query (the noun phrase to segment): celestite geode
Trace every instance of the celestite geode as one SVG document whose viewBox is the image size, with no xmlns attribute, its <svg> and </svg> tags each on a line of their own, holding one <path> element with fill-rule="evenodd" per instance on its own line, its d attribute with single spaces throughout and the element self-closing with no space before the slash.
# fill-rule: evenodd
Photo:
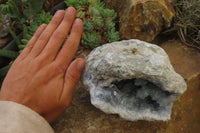
<svg viewBox="0 0 200 133">
<path fill-rule="evenodd" d="M 172 106 L 175 99 L 186 90 L 187 86 L 183 78 L 178 74 L 174 70 L 169 60 L 168 56 L 162 48 L 156 45 L 141 41 L 132 39 L 133 40 L 127 40 L 106 44 L 93 50 L 86 58 L 86 66 L 82 76 L 82 80 L 85 87 L 90 91 L 91 101 L 92 104 L 106 113 L 119 114 L 122 118 L 133 121 L 138 120 L 160 120 L 165 121 L 170 119 L 171 111 Z"/>
</svg>

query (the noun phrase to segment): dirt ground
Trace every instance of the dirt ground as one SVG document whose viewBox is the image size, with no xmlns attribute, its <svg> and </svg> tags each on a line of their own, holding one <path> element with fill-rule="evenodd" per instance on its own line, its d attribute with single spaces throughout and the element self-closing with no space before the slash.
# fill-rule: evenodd
<svg viewBox="0 0 200 133">
<path fill-rule="evenodd" d="M 151 121 L 153 122 L 145 121 L 138 121 L 134 122 L 128 121 L 122 119 L 117 115 L 109 115 L 104 113 L 92 105 L 91 106 L 89 93 L 85 90 L 80 83 L 76 88 L 72 102 L 68 109 L 55 120 L 52 125 L 56 133 L 84 133 L 122 133 L 199 133 L 200 129 L 200 102 L 199 98 L 200 94 L 200 53 L 193 49 L 187 47 L 183 45 L 178 41 L 168 41 L 162 45 L 161 45 L 165 50 L 168 54 L 175 71 L 183 76 L 187 83 L 187 91 L 175 101 L 172 111 L 171 120 L 166 122 L 158 121 Z"/>
</svg>

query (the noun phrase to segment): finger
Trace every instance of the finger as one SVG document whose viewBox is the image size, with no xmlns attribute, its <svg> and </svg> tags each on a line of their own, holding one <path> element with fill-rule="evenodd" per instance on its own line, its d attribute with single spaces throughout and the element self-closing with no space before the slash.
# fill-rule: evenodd
<svg viewBox="0 0 200 133">
<path fill-rule="evenodd" d="M 67 70 L 65 77 L 63 90 L 62 91 L 60 96 L 60 100 L 62 104 L 68 106 L 71 100 L 73 93 L 74 88 L 77 83 L 80 79 L 81 74 L 85 65 L 85 61 L 86 60 L 79 58 L 77 59 L 72 62 Z"/>
<path fill-rule="evenodd" d="M 77 50 L 79 45 L 82 32 L 83 28 L 83 23 L 81 19 L 76 19 L 73 24 L 71 32 L 69 37 L 65 43 L 65 45 L 64 45 L 56 58 L 56 62 L 58 62 L 58 64 L 62 64 L 60 65 L 64 67 L 65 70 L 68 67 L 71 61 L 74 57 L 75 54 Z"/>
<path fill-rule="evenodd" d="M 46 45 L 49 40 L 49 38 L 50 38 L 52 34 L 56 29 L 63 19 L 65 12 L 63 10 L 59 10 L 59 12 L 58 10 L 54 16 L 51 21 L 43 32 L 38 39 L 36 43 L 31 51 L 31 53 L 29 55 L 33 57 L 34 57 L 38 56 Z"/>
<path fill-rule="evenodd" d="M 75 18 L 76 12 L 75 8 L 71 7 L 69 7 L 66 11 L 65 17 L 64 17 L 62 22 L 61 23 L 52 35 L 48 43 L 42 52 L 46 53 L 50 56 L 53 57 L 48 59 L 54 59 L 58 52 L 61 46 L 65 40 L 67 36 L 68 35 Z"/>
<path fill-rule="evenodd" d="M 18 57 L 17 60 L 22 60 L 29 54 L 33 47 L 35 43 L 39 37 L 45 29 L 47 26 L 46 24 L 42 24 L 36 31 L 31 39 L 26 46 L 22 52 Z"/>
</svg>

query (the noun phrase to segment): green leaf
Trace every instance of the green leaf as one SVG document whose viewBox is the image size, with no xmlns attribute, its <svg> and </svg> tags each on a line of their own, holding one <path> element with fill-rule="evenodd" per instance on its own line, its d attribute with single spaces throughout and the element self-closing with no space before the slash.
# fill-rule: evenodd
<svg viewBox="0 0 200 133">
<path fill-rule="evenodd" d="M 18 48 L 22 50 L 25 48 L 27 43 L 28 43 L 28 40 L 23 39 L 22 42 L 22 43 L 26 44 L 24 45 L 18 45 Z"/>
<path fill-rule="evenodd" d="M 99 1 L 96 0 L 89 0 L 87 1 L 91 4 L 94 4 Z"/>
<path fill-rule="evenodd" d="M 83 19 L 85 16 L 85 12 L 81 11 L 79 11 L 78 13 L 77 11 L 76 17 L 79 18 Z"/>
<path fill-rule="evenodd" d="M 82 6 L 86 6 L 88 4 L 88 0 L 80 0 L 80 5 Z"/>
<path fill-rule="evenodd" d="M 7 0 L 9 1 L 5 4 L 7 5 L 4 5 L 4 7 L 2 11 L 3 14 L 6 14 L 13 19 L 15 19 L 19 20 L 20 19 L 19 15 L 20 17 L 20 13 L 18 8 L 16 4 L 14 4 L 16 3 L 11 0 Z"/>
<path fill-rule="evenodd" d="M 26 25 L 24 23 L 23 28 L 23 38 L 26 38 L 25 35 L 28 34 L 28 29 Z"/>
<path fill-rule="evenodd" d="M 47 24 L 51 21 L 52 17 L 50 13 L 51 12 L 47 12 L 47 14 L 43 9 L 42 11 L 39 15 L 38 13 L 38 17 L 37 15 L 34 19 L 36 19 L 37 22 L 41 24 L 40 25 L 43 23 Z"/>
<path fill-rule="evenodd" d="M 79 4 L 79 0 L 69 0 L 65 1 L 65 2 L 68 7 L 72 6 L 76 8 L 76 6 Z"/>
<path fill-rule="evenodd" d="M 29 35 L 28 33 L 24 35 L 24 39 L 30 40 L 32 37 L 32 35 Z"/>
<path fill-rule="evenodd" d="M 92 32 L 93 31 L 95 26 L 92 21 L 93 20 L 87 20 L 89 21 L 85 20 L 83 21 L 84 23 L 84 30 L 89 31 L 87 32 Z"/>
<path fill-rule="evenodd" d="M 82 38 L 82 44 L 89 48 L 93 49 L 94 48 L 98 46 L 102 43 L 101 39 L 100 34 L 92 32 L 91 33 L 89 32 L 85 32 L 87 33 L 83 35 Z"/>
<path fill-rule="evenodd" d="M 105 9 L 105 4 L 102 2 L 96 2 L 95 4 L 94 2 L 92 6 L 98 10 L 101 11 Z"/>
<path fill-rule="evenodd" d="M 23 12 L 23 13 L 26 17 L 33 16 L 40 12 L 42 9 L 43 4 L 43 0 L 42 1 L 40 0 L 29 0 L 31 1 L 27 2 L 28 6 L 27 7 Z"/>
<path fill-rule="evenodd" d="M 115 31 L 115 29 L 113 29 L 109 30 L 106 34 L 106 37 L 109 43 L 114 42 L 120 40 L 120 35 L 118 31 Z"/>
<path fill-rule="evenodd" d="M 117 13 L 112 9 L 113 10 L 109 9 L 104 9 L 101 13 L 101 15 L 105 18 L 112 18 L 110 19 L 115 20 L 117 17 Z"/>
<path fill-rule="evenodd" d="M 15 18 L 19 18 L 20 14 L 19 10 L 16 4 L 14 4 L 16 3 L 11 0 L 9 0 L 8 3 L 8 5 L 11 7 L 9 8 L 11 12 L 10 14 L 12 14 L 12 15 L 17 17 Z"/>
<path fill-rule="evenodd" d="M 38 14 L 33 17 L 33 21 L 34 19 L 33 24 L 32 22 L 30 26 L 28 26 L 24 25 L 23 34 L 23 39 L 20 41 L 25 45 L 18 45 L 18 46 L 21 52 L 23 50 L 25 46 L 32 37 L 33 36 L 35 32 L 41 24 L 48 24 L 52 18 L 52 17 L 49 12 L 47 13 L 42 10 L 41 13 Z"/>
<path fill-rule="evenodd" d="M 75 9 L 80 9 L 82 7 L 87 5 L 88 3 L 88 1 L 86 0 L 68 0 L 66 1 L 65 2 L 68 7 L 70 7 L 71 6 L 77 8 Z"/>
<path fill-rule="evenodd" d="M 18 52 L 7 50 L 0 50 L 0 56 L 8 58 L 14 59 L 20 54 Z"/>
<path fill-rule="evenodd" d="M 105 24 L 107 30 L 111 30 L 111 29 L 115 28 L 115 23 L 110 19 L 111 20 L 107 20 L 106 19 Z"/>
<path fill-rule="evenodd" d="M 26 39 L 22 39 L 21 42 L 25 45 L 18 45 L 19 50 L 20 49 L 24 49 L 27 44 L 28 44 L 29 40 Z"/>
<path fill-rule="evenodd" d="M 99 10 L 92 6 L 90 6 L 89 9 L 89 15 L 93 17 L 100 17 L 101 15 L 99 11 Z"/>
<path fill-rule="evenodd" d="M 16 35 L 9 26 L 8 28 L 11 35 L 15 41 L 17 45 L 20 45 L 20 40 L 19 39 Z"/>
<path fill-rule="evenodd" d="M 26 17 L 31 16 L 33 15 L 31 10 L 29 9 L 25 9 L 23 12 L 23 13 Z"/>
<path fill-rule="evenodd" d="M 102 21 L 104 21 L 102 17 L 95 17 L 94 19 L 93 17 L 93 22 L 95 25 L 97 29 L 99 29 L 103 28 L 104 24 L 104 22 Z"/>
</svg>

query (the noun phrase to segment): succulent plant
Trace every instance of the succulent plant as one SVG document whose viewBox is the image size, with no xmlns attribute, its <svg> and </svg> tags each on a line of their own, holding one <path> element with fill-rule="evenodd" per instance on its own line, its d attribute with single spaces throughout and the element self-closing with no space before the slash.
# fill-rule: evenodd
<svg viewBox="0 0 200 133">
<path fill-rule="evenodd" d="M 117 14 L 114 10 L 106 8 L 104 3 L 99 0 L 67 0 L 65 2 L 68 7 L 71 6 L 77 9 L 77 15 L 76 17 L 83 19 L 84 24 L 84 28 L 82 37 L 81 44 L 86 47 L 92 49 L 98 46 L 106 43 L 110 43 L 116 41 L 118 41 L 120 38 L 119 33 L 120 32 L 116 31 L 116 22 Z"/>
<path fill-rule="evenodd" d="M 52 17 L 49 12 L 47 13 L 43 10 L 42 9 L 43 1 L 39 0 L 7 0 L 9 1 L 5 4 L 0 5 L 0 16 L 5 14 L 9 16 L 12 21 L 13 25 L 14 24 L 16 23 L 22 25 L 19 27 L 23 27 L 20 31 L 23 29 L 23 39 L 20 41 L 16 34 L 9 25 L 7 25 L 5 21 L 0 17 L 0 22 L 4 24 L 9 30 L 9 31 L 16 43 L 19 49 L 19 53 L 18 51 L 14 51 L 4 50 L 0 49 L 0 57 L 3 57 L 8 59 L 12 59 L 12 60 L 16 59 L 19 54 L 24 48 L 33 35 L 34 33 L 40 25 L 44 23 L 47 24 L 49 23 Z M 12 64 L 11 62 L 9 65 L 2 67 L 0 67 L 0 82 L 3 80 L 10 67 Z"/>
<path fill-rule="evenodd" d="M 48 11 L 47 13 L 43 10 L 42 9 L 41 13 L 40 13 L 34 16 L 36 17 L 33 18 L 33 22 L 28 26 L 24 25 L 23 34 L 23 39 L 21 40 L 22 44 L 18 45 L 20 52 L 24 49 L 26 45 L 32 37 L 35 32 L 40 25 L 43 24 L 48 24 L 52 18 L 52 17 Z"/>
</svg>

